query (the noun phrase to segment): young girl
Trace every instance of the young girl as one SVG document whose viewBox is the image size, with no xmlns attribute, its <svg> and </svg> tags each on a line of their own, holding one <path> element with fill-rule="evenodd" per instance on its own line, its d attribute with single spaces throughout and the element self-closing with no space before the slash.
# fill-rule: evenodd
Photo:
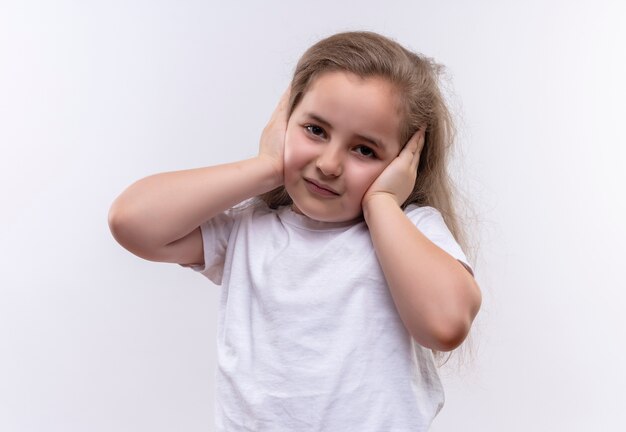
<svg viewBox="0 0 626 432">
<path fill-rule="evenodd" d="M 116 240 L 131 252 L 145 259 L 187 265 L 221 287 L 217 343 L 216 418 L 218 431 L 426 431 L 444 403 L 444 394 L 432 354 L 455 349 L 466 337 L 481 304 L 481 294 L 464 253 L 444 221 L 457 230 L 445 165 L 452 138 L 449 114 L 437 85 L 437 65 L 387 38 L 371 32 L 347 32 L 328 37 L 308 49 L 296 67 L 293 80 L 263 132 L 258 157 L 224 165 L 152 175 L 133 184 L 113 202 L 108 223 Z"/>
</svg>

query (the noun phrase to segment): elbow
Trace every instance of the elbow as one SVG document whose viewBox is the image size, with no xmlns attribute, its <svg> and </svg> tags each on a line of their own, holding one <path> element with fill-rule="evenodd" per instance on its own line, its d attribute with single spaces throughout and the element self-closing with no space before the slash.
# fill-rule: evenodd
<svg viewBox="0 0 626 432">
<path fill-rule="evenodd" d="M 464 283 L 459 284 L 462 286 L 461 292 L 466 294 L 461 296 L 463 301 L 460 301 L 455 315 L 456 319 L 450 318 L 447 325 L 443 326 L 443 331 L 440 331 L 438 340 L 440 345 L 439 351 L 452 351 L 462 344 L 470 332 L 472 324 L 480 309 L 482 302 L 482 296 L 481 291 L 473 276 L 471 276 L 464 272 Z"/>
<path fill-rule="evenodd" d="M 471 294 L 459 306 L 455 313 L 449 316 L 444 320 L 439 321 L 437 326 L 430 331 L 431 339 L 428 347 L 437 351 L 448 352 L 458 348 L 465 340 L 469 334 L 474 320 L 480 308 L 482 301 L 482 297 L 479 287 L 472 278 L 473 283 L 469 290 L 465 291 Z"/>
<path fill-rule="evenodd" d="M 155 261 L 154 257 L 153 248 L 147 246 L 140 236 L 141 231 L 137 223 L 133 218 L 128 216 L 128 211 L 118 205 L 114 202 L 109 210 L 107 218 L 109 229 L 114 239 L 125 249 L 137 256 L 148 260 Z"/>
<path fill-rule="evenodd" d="M 115 203 L 113 203 L 110 208 L 107 217 L 108 226 L 111 233 L 114 238 L 118 243 L 122 244 L 120 237 L 120 233 L 123 231 L 122 227 L 123 225 L 118 211 L 115 206 Z"/>
<path fill-rule="evenodd" d="M 454 350 L 462 344 L 468 335 L 471 328 L 471 323 L 464 322 L 443 331 L 439 333 L 433 338 L 434 340 L 430 348 L 442 352 L 448 352 Z"/>
<path fill-rule="evenodd" d="M 116 200 L 110 207 L 107 217 L 108 226 L 111 233 L 115 240 L 121 245 L 125 247 L 128 242 L 129 234 L 132 233 L 132 229 L 128 220 L 124 215 L 125 211 L 115 204 L 118 202 Z"/>
<path fill-rule="evenodd" d="M 412 337 L 416 342 L 425 347 L 434 350 L 442 352 L 446 352 L 454 350 L 463 343 L 469 333 L 471 326 L 469 323 L 464 322 L 454 325 L 450 325 L 436 329 L 432 329 L 428 332 L 424 332 L 420 329 L 413 329 L 410 333 Z"/>
</svg>

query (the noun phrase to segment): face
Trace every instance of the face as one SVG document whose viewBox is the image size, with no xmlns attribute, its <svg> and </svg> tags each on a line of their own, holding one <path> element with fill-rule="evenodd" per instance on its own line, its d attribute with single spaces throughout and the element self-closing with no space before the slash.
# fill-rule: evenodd
<svg viewBox="0 0 626 432">
<path fill-rule="evenodd" d="M 288 121 L 285 143 L 285 187 L 294 204 L 294 210 L 316 220 L 328 222 L 338 222 L 354 220 L 362 216 L 361 202 L 364 195 L 373 182 L 399 153 L 401 148 L 398 138 L 400 119 L 399 99 L 392 85 L 384 79 L 376 77 L 362 78 L 350 73 L 333 71 L 322 74 L 309 87 Z"/>
</svg>

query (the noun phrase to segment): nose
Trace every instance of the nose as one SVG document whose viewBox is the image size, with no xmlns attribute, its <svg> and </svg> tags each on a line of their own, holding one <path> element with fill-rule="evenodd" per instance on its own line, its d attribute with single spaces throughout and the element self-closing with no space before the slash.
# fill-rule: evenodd
<svg viewBox="0 0 626 432">
<path fill-rule="evenodd" d="M 343 170 L 343 157 L 338 146 L 331 143 L 326 146 L 318 157 L 316 163 L 317 168 L 324 176 L 331 177 L 336 177 L 341 175 Z"/>
</svg>

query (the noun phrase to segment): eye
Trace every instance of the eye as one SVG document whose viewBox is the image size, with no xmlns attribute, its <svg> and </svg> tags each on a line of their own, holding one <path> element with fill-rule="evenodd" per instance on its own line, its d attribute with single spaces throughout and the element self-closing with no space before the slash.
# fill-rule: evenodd
<svg viewBox="0 0 626 432">
<path fill-rule="evenodd" d="M 356 147 L 355 151 L 361 155 L 370 158 L 376 158 L 376 155 L 374 151 L 369 147 L 364 145 L 361 145 Z"/>
<path fill-rule="evenodd" d="M 324 134 L 326 134 L 325 133 L 324 129 L 316 125 L 308 124 L 310 125 L 305 125 L 304 128 L 310 133 L 318 137 Z"/>
</svg>

